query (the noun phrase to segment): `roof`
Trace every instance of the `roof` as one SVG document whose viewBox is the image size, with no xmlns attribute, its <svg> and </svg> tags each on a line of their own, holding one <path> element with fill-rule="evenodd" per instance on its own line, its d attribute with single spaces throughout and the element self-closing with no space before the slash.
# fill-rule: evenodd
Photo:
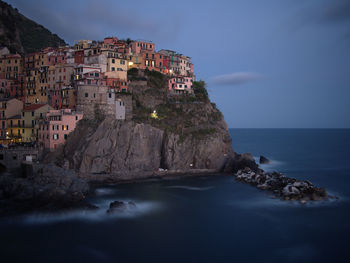
<svg viewBox="0 0 350 263">
<path fill-rule="evenodd" d="M 42 107 L 48 105 L 46 104 L 32 104 L 30 105 L 24 106 L 23 111 L 34 111 Z"/>
</svg>

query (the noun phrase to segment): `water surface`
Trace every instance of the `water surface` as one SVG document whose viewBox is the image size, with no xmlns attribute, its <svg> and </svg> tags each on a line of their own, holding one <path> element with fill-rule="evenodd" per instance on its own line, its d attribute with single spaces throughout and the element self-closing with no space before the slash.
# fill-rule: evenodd
<svg viewBox="0 0 350 263">
<path fill-rule="evenodd" d="M 305 205 L 273 199 L 270 195 L 253 187 L 234 181 L 232 177 L 218 176 L 158 181 L 134 184 L 101 187 L 90 201 L 101 208 L 96 212 L 86 212 L 78 211 L 62 214 L 32 214 L 21 218 L 0 221 L 0 241 L 1 262 L 185 262 L 350 262 L 348 247 L 350 243 L 350 130 L 318 130 L 234 129 L 230 130 L 235 151 L 242 152 L 250 152 L 257 157 L 261 154 L 272 159 L 272 164 L 262 167 L 268 170 L 278 170 L 289 176 L 310 180 L 316 185 L 326 187 L 328 191 L 341 197 L 338 201 L 316 203 Z M 105 212 L 110 202 L 115 200 L 133 201 L 137 207 L 120 214 L 109 216 Z"/>
</svg>

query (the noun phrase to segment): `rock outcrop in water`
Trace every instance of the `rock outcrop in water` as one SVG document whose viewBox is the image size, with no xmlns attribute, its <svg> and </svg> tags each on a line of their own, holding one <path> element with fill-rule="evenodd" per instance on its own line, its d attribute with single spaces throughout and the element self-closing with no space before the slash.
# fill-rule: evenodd
<svg viewBox="0 0 350 263">
<path fill-rule="evenodd" d="M 328 194 L 324 188 L 318 188 L 314 186 L 311 182 L 307 181 L 303 181 L 293 178 L 289 178 L 280 173 L 276 172 L 270 173 L 265 172 L 260 169 L 255 171 L 251 170 L 248 166 L 242 170 L 238 170 L 234 175 L 236 180 L 244 182 L 253 185 L 262 190 L 267 190 L 273 193 L 277 197 L 281 198 L 284 200 L 298 200 L 302 203 L 306 203 L 308 201 L 314 201 L 325 200 L 329 198 Z"/>
<path fill-rule="evenodd" d="M 77 177 L 74 171 L 61 168 L 51 164 L 47 165 L 35 165 L 33 173 L 27 175 L 25 174 L 20 177 L 9 174 L 0 176 L 0 205 L 1 203 L 0 215 L 7 215 L 20 212 L 28 212 L 34 210 L 52 210 L 86 206 L 87 205 L 84 201 L 86 195 L 89 191 L 89 186 L 87 182 Z"/>
</svg>

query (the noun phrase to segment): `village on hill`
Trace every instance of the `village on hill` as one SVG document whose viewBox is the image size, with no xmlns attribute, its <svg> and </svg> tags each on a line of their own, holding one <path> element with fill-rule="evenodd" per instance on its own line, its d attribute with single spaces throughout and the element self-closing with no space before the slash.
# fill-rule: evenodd
<svg viewBox="0 0 350 263">
<path fill-rule="evenodd" d="M 116 37 L 107 37 L 102 41 L 80 40 L 75 45 L 55 48 L 47 47 L 39 52 L 23 55 L 10 53 L 7 47 L 0 47 L 0 122 L 0 142 L 2 147 L 9 147 L 13 145 L 29 145 L 52 151 L 65 142 L 69 133 L 75 129 L 77 122 L 83 118 L 89 118 L 94 111 L 94 107 L 98 106 L 108 114 L 117 119 L 123 120 L 128 118 L 128 102 L 122 94 L 132 94 L 132 89 L 129 85 L 128 72 L 137 70 L 148 71 L 155 71 L 168 76 L 168 94 L 176 96 L 193 94 L 192 86 L 195 79 L 191 58 L 170 50 L 155 50 L 155 45 L 152 41 L 138 40 L 121 40 Z"/>
</svg>

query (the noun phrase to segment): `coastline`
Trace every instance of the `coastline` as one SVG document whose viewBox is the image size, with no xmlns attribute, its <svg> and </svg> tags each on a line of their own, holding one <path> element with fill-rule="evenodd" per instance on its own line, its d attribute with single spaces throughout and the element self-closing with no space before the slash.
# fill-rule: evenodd
<svg viewBox="0 0 350 263">
<path fill-rule="evenodd" d="M 189 169 L 187 170 L 179 170 L 157 171 L 150 171 L 128 172 L 123 172 L 112 174 L 78 174 L 77 177 L 86 180 L 90 184 L 97 185 L 114 184 L 118 184 L 137 183 L 157 179 L 161 180 L 172 179 L 187 177 L 196 177 L 212 175 L 228 175 L 228 173 L 225 173 L 216 169 Z"/>
</svg>

